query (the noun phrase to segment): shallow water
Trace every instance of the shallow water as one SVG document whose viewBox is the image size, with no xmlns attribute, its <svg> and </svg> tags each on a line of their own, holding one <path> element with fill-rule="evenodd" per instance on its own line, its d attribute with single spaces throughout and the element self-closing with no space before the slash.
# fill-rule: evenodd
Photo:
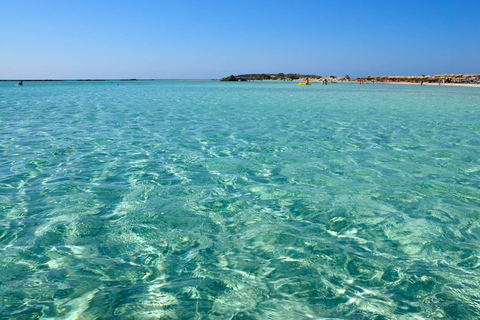
<svg viewBox="0 0 480 320">
<path fill-rule="evenodd" d="M 255 82 L 241 83 L 169 81 L 106 82 L 25 82 L 22 88 L 11 82 L 0 82 L 0 318 L 18 319 L 473 319 L 480 318 L 480 89 L 476 88 L 422 86 L 330 84 L 306 87 L 290 82 Z"/>
</svg>

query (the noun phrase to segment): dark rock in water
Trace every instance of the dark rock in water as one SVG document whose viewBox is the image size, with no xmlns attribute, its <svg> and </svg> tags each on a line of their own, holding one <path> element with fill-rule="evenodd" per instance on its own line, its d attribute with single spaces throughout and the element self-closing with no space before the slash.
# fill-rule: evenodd
<svg viewBox="0 0 480 320">
<path fill-rule="evenodd" d="M 238 79 L 233 75 L 231 75 L 231 76 L 220 79 L 220 81 L 239 81 L 239 79 Z"/>
</svg>

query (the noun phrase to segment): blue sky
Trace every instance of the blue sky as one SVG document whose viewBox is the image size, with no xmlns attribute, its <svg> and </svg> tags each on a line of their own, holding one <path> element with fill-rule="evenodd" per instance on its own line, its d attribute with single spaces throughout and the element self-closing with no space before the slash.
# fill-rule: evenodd
<svg viewBox="0 0 480 320">
<path fill-rule="evenodd" d="M 163 79 L 185 78 L 200 79 L 218 78 L 232 74 L 255 73 L 301 73 L 357 77 L 372 75 L 412 75 L 454 73 L 480 73 L 480 29 L 478 17 L 480 10 L 480 0 L 390 0 L 282 1 L 216 0 L 212 1 L 112 0 L 0 0 L 0 79 L 158 78 Z"/>
</svg>

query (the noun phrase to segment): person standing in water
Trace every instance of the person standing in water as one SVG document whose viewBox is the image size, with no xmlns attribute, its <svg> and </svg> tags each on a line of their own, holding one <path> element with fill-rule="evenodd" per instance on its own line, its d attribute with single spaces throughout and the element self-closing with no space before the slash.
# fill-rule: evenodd
<svg viewBox="0 0 480 320">
<path fill-rule="evenodd" d="M 22 86 L 23 84 L 23 80 L 22 80 L 16 85 Z"/>
<path fill-rule="evenodd" d="M 306 77 L 305 82 L 306 85 L 309 85 L 309 79 L 310 78 Z"/>
</svg>

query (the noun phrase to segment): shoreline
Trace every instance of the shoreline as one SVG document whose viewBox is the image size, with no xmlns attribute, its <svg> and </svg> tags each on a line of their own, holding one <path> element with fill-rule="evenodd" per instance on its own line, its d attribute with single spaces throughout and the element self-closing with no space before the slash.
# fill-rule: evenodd
<svg viewBox="0 0 480 320">
<path fill-rule="evenodd" d="M 438 86 L 461 87 L 471 87 L 480 88 L 480 84 L 472 84 L 450 83 L 441 83 L 440 85 L 437 83 L 425 83 L 424 81 L 423 85 L 428 86 Z M 363 82 L 364 85 L 379 84 L 404 85 L 414 85 L 421 86 L 421 83 L 403 82 L 383 82 L 377 81 L 379 82 Z M 301 82 L 305 82 L 305 79 L 288 80 L 288 81 L 273 79 L 267 80 L 248 80 L 248 82 L 291 82 L 296 83 Z M 328 84 L 359 84 L 359 81 L 338 81 L 333 80 L 328 82 Z M 308 82 L 313 83 L 321 83 L 321 79 L 313 79 Z"/>
<path fill-rule="evenodd" d="M 451 83 L 439 83 L 441 84 L 435 83 L 423 83 L 423 85 L 430 86 L 440 86 L 459 87 L 473 87 L 480 88 L 480 84 L 471 84 Z M 414 85 L 421 86 L 421 84 L 419 83 L 399 82 L 374 82 L 377 83 L 385 84 L 404 85 Z M 371 84 L 373 83 L 368 83 Z"/>
<path fill-rule="evenodd" d="M 37 79 L 22 80 L 25 82 L 111 82 L 109 81 L 118 82 L 128 82 L 137 81 L 141 82 L 145 81 L 166 80 L 191 81 L 221 81 L 218 79 Z M 436 86 L 459 87 L 465 87 L 480 88 L 480 83 L 473 84 L 471 83 L 432 83 L 424 82 L 423 85 L 427 86 Z M 364 81 L 363 84 L 379 84 L 402 85 L 412 85 L 421 86 L 421 84 L 417 82 L 395 82 L 391 81 L 387 82 L 379 81 L 372 82 L 368 81 Z M 295 82 L 305 82 L 304 77 L 299 79 L 291 80 L 267 79 L 269 80 L 247 80 L 250 82 Z M 330 78 L 327 84 L 340 84 L 344 83 L 351 84 L 359 84 L 359 81 L 341 81 Z M 0 79 L 0 82 L 17 82 L 21 80 Z M 323 79 L 311 79 L 309 83 L 321 83 Z"/>
</svg>

